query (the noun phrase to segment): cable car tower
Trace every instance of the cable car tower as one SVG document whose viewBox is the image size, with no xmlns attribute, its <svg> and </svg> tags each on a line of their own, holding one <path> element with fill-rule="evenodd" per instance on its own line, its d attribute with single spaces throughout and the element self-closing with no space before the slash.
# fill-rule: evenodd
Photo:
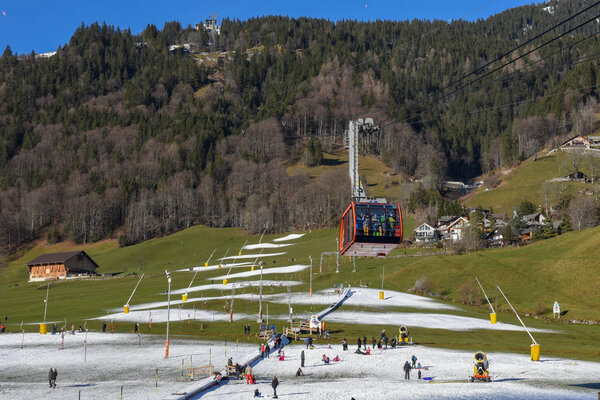
<svg viewBox="0 0 600 400">
<path fill-rule="evenodd" d="M 388 203 L 385 198 L 376 198 L 367 196 L 360 178 L 358 162 L 359 137 L 371 138 L 381 133 L 381 129 L 370 117 L 364 120 L 350 121 L 349 127 L 344 136 L 344 143 L 349 155 L 349 174 L 352 187 L 352 202 L 343 213 L 341 220 L 339 250 L 341 255 L 381 257 L 385 256 L 401 243 L 403 231 L 401 210 L 398 203 Z"/>
</svg>

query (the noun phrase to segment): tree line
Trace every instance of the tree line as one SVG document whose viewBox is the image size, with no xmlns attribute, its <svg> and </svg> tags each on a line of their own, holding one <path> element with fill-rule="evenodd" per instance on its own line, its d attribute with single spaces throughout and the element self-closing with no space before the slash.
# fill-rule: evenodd
<svg viewBox="0 0 600 400">
<path fill-rule="evenodd" d="M 340 151 L 348 120 L 369 116 L 378 121 L 393 121 L 376 140 L 363 143 L 361 152 L 382 158 L 396 173 L 423 181 L 427 190 L 437 190 L 444 177 L 465 179 L 524 159 L 549 142 L 569 132 L 589 132 L 594 126 L 589 120 L 595 104 L 598 68 L 595 62 L 579 63 L 580 57 L 592 55 L 599 38 L 581 39 L 593 32 L 587 27 L 525 58 L 524 64 L 498 73 L 495 78 L 514 72 L 513 78 L 490 85 L 476 85 L 438 102 L 450 82 L 583 7 L 584 1 L 562 3 L 552 15 L 539 6 L 519 7 L 479 21 L 392 21 L 358 22 L 270 16 L 245 20 L 223 20 L 221 35 L 209 40 L 207 33 L 169 21 L 161 30 L 151 24 L 140 34 L 99 23 L 78 27 L 69 41 L 50 58 L 38 58 L 34 53 L 19 55 L 6 48 L 0 60 L 0 246 L 12 249 L 39 237 L 51 227 L 51 239 L 68 238 L 80 243 L 118 236 L 125 245 L 201 223 L 241 227 L 256 231 L 334 225 L 348 197 L 347 176 L 335 171 L 314 179 L 302 174 L 290 176 L 285 167 L 296 161 L 318 166 L 324 152 Z M 233 56 L 210 65 L 198 61 L 195 52 L 228 51 Z M 169 51 L 169 44 L 191 43 L 192 55 L 183 50 Z M 251 57 L 246 49 L 261 46 Z M 539 101 L 518 102 L 541 96 Z"/>
</svg>

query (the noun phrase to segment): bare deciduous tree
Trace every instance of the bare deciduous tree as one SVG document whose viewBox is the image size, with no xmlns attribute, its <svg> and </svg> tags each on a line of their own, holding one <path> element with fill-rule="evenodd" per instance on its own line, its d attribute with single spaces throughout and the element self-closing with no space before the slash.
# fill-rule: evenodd
<svg viewBox="0 0 600 400">
<path fill-rule="evenodd" d="M 576 197 L 569 202 L 568 213 L 572 223 L 573 229 L 579 230 L 589 228 L 597 225 L 598 221 L 598 211 L 595 199 L 591 197 Z"/>
</svg>

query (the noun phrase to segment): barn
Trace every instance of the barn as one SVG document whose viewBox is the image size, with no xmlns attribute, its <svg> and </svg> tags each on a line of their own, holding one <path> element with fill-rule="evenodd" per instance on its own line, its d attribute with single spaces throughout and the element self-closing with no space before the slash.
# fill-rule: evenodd
<svg viewBox="0 0 600 400">
<path fill-rule="evenodd" d="M 98 275 L 96 270 L 99 266 L 83 251 L 52 253 L 44 254 L 27 263 L 29 271 L 29 281 L 32 282 L 48 280 L 54 280 L 78 277 L 84 277 Z"/>
</svg>

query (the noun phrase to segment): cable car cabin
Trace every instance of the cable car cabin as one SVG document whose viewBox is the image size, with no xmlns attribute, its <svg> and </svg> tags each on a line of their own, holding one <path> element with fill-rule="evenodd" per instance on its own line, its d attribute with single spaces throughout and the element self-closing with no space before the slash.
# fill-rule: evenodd
<svg viewBox="0 0 600 400">
<path fill-rule="evenodd" d="M 378 203 L 352 202 L 342 214 L 340 234 L 340 255 L 357 256 L 384 257 L 401 243 L 403 234 L 402 217 L 400 206 L 396 203 Z"/>
</svg>

